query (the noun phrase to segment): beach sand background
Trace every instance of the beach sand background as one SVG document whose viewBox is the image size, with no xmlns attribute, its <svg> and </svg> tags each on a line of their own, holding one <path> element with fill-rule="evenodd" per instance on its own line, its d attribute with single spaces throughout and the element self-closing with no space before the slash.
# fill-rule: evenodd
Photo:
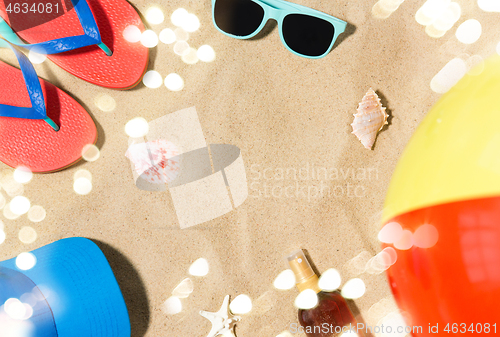
<svg viewBox="0 0 500 337">
<path fill-rule="evenodd" d="M 60 172 L 36 175 L 24 188 L 24 194 L 34 204 L 43 206 L 47 213 L 45 220 L 34 224 L 24 215 L 15 220 L 3 219 L 7 239 L 0 246 L 0 261 L 63 238 L 79 236 L 95 240 L 107 256 L 123 291 L 130 313 L 133 337 L 207 336 L 211 323 L 198 314 L 199 310 L 218 311 L 225 295 L 247 294 L 253 301 L 253 308 L 237 325 L 236 336 L 276 336 L 298 320 L 293 303 L 298 290 L 279 291 L 273 287 L 273 280 L 287 267 L 284 257 L 296 248 L 306 249 L 318 272 L 336 267 L 342 276 L 342 284 L 356 276 L 366 283 L 366 294 L 350 303 L 359 318 L 372 325 L 377 323 L 380 306 L 370 310 L 375 303 L 390 304 L 392 297 L 384 274 L 355 273 L 350 261 L 364 251 L 374 256 L 381 249 L 377 234 L 386 191 L 393 171 L 409 139 L 430 108 L 441 96 L 430 89 L 430 81 L 447 62 L 457 56 L 478 55 L 484 58 L 493 53 L 500 40 L 498 14 L 482 12 L 475 1 L 455 0 L 462 6 L 462 15 L 455 26 L 440 39 L 430 38 L 415 20 L 415 13 L 424 1 L 406 1 L 387 20 L 372 17 L 374 1 L 352 0 L 298 0 L 294 1 L 348 21 L 349 26 L 331 53 L 323 59 L 313 60 L 295 56 L 282 46 L 277 26 L 271 25 L 259 39 L 247 40 L 232 39 L 218 32 L 212 23 L 210 1 L 169 0 L 165 1 L 134 0 L 133 5 L 143 13 L 154 4 L 162 9 L 166 17 L 164 23 L 150 26 L 155 32 L 174 27 L 170 20 L 171 12 L 181 7 L 198 16 L 201 28 L 190 35 L 188 43 L 195 48 L 208 44 L 215 50 L 216 59 L 209 63 L 186 64 L 173 51 L 173 45 L 160 44 L 151 50 L 149 69 L 158 71 L 164 77 L 170 73 L 178 73 L 186 81 L 183 91 L 171 92 L 164 86 L 152 90 L 141 84 L 129 91 L 114 91 L 92 85 L 72 76 L 48 61 L 35 66 L 38 74 L 69 93 L 83 105 L 95 120 L 99 133 L 100 158 L 93 162 L 81 162 Z M 132 117 L 143 117 L 149 121 L 191 106 L 196 107 L 207 144 L 233 144 L 241 149 L 249 190 L 248 200 L 230 213 L 194 227 L 180 229 L 170 192 L 147 192 L 135 187 L 129 161 L 125 156 L 129 140 L 123 128 Z M 351 124 L 359 102 L 370 87 L 379 94 L 390 115 L 389 124 L 379 134 L 373 150 L 366 150 L 352 133 Z M 182 301 L 182 312 L 168 316 L 161 308 L 176 285 L 186 277 L 191 277 L 195 291 Z M 454 35 L 458 25 L 471 18 L 480 20 L 483 30 L 481 38 L 472 45 L 461 44 Z M 73 175 L 80 169 L 91 171 L 93 188 L 88 195 L 77 195 L 73 189 Z M 210 269 L 205 277 L 189 276 L 188 269 L 197 258 L 206 258 Z M 35 242 L 24 245 L 17 236 L 23 226 L 33 227 L 39 236 Z M 100 111 L 95 102 L 104 93 L 117 101 L 114 111 Z M 12 56 L 1 50 L 2 59 L 14 64 Z M 317 170 L 340 173 L 318 177 Z M 287 169 L 290 174 L 283 179 L 275 174 Z M 3 173 L 13 170 L 0 163 Z M 285 187 L 298 193 L 283 193 Z"/>
</svg>

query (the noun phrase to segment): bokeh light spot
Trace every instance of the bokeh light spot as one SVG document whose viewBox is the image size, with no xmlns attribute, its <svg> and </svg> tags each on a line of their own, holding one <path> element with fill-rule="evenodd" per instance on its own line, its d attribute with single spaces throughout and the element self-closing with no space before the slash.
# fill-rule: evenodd
<svg viewBox="0 0 500 337">
<path fill-rule="evenodd" d="M 29 305 L 33 307 L 37 304 L 38 301 L 34 294 L 30 292 L 28 292 L 21 295 L 20 300 L 24 303 Z"/>
<path fill-rule="evenodd" d="M 441 31 L 446 32 L 453 27 L 453 25 L 457 22 L 461 15 L 461 8 L 459 4 L 455 2 L 451 2 L 445 11 L 445 12 L 440 15 L 432 24 L 433 29 L 437 31 Z"/>
<path fill-rule="evenodd" d="M 160 41 L 166 44 L 171 44 L 175 42 L 176 40 L 176 36 L 173 30 L 169 28 L 165 28 L 160 32 L 159 37 Z"/>
<path fill-rule="evenodd" d="M 435 246 L 439 239 L 439 235 L 438 231 L 435 226 L 428 224 L 424 224 L 416 229 L 413 236 L 414 245 L 421 248 L 430 248 Z"/>
<path fill-rule="evenodd" d="M 91 144 L 88 144 L 84 146 L 82 150 L 82 158 L 87 161 L 89 162 L 93 162 L 97 160 L 100 156 L 100 150 L 95 145 Z"/>
<path fill-rule="evenodd" d="M 31 318 L 33 314 L 33 309 L 29 304 L 23 303 L 23 306 L 24 304 L 26 310 L 25 313 L 25 314 L 22 319 L 25 320 L 27 320 Z"/>
<path fill-rule="evenodd" d="M 86 178 L 82 177 L 83 178 L 79 178 L 74 181 L 73 188 L 76 193 L 80 195 L 86 195 L 90 193 L 92 189 L 92 182 Z"/>
<path fill-rule="evenodd" d="M 446 30 L 442 30 L 438 28 L 433 24 L 426 26 L 425 33 L 426 31 L 427 35 L 433 38 L 439 38 L 445 35 L 446 34 Z"/>
<path fill-rule="evenodd" d="M 187 41 L 189 38 L 189 33 L 185 30 L 182 28 L 176 28 L 174 32 L 176 39 L 176 41 Z"/>
<path fill-rule="evenodd" d="M 177 74 L 176 73 L 172 73 L 172 74 L 167 75 L 164 82 L 166 87 L 170 90 L 173 91 L 179 91 L 183 89 L 184 87 L 184 82 L 182 78 Z"/>
<path fill-rule="evenodd" d="M 389 257 L 391 266 L 397 262 L 397 253 L 395 249 L 391 247 L 387 247 L 381 252 L 385 252 Z"/>
<path fill-rule="evenodd" d="M 392 331 L 393 332 L 389 335 L 392 337 L 403 337 L 407 336 L 407 332 L 400 332 L 402 331 L 400 327 L 406 327 L 408 326 L 405 321 L 402 315 L 398 312 L 394 312 L 390 313 L 384 317 L 378 322 L 377 322 L 376 326 L 382 326 L 382 325 L 386 328 L 386 332 L 390 327 Z"/>
<path fill-rule="evenodd" d="M 28 212 L 31 206 L 31 204 L 27 197 L 21 196 L 17 196 L 13 198 L 9 204 L 10 209 L 13 213 L 18 215 L 22 215 Z"/>
<path fill-rule="evenodd" d="M 357 333 L 352 330 L 349 330 L 345 329 L 347 330 L 341 334 L 341 337 L 360 337 Z"/>
<path fill-rule="evenodd" d="M 391 266 L 392 264 L 392 259 L 391 255 L 387 252 L 385 251 L 383 251 L 379 253 L 373 258 L 373 260 L 381 269 L 385 270 Z"/>
<path fill-rule="evenodd" d="M 393 243 L 399 240 L 402 235 L 403 231 L 402 227 L 399 223 L 395 222 L 390 222 L 383 227 L 378 234 L 378 238 L 380 242 L 387 243 Z"/>
<path fill-rule="evenodd" d="M 101 94 L 96 97 L 94 101 L 95 105 L 102 111 L 106 112 L 110 112 L 114 110 L 116 107 L 116 103 L 115 99 L 111 96 L 107 94 Z"/>
<path fill-rule="evenodd" d="M 24 166 L 19 166 L 14 170 L 13 177 L 16 182 L 24 184 L 28 183 L 32 179 L 33 175 L 32 171 L 28 168 Z"/>
<path fill-rule="evenodd" d="M 158 37 L 156 33 L 154 31 L 150 30 L 145 30 L 141 35 L 140 42 L 141 40 L 142 45 L 148 48 L 153 48 L 157 46 L 158 44 Z"/>
<path fill-rule="evenodd" d="M 206 259 L 202 258 L 200 258 L 193 262 L 193 263 L 189 268 L 189 274 L 196 276 L 202 277 L 207 275 L 209 271 L 209 265 Z"/>
<path fill-rule="evenodd" d="M 140 41 L 141 39 L 141 34 L 142 36 L 140 29 L 136 26 L 132 25 L 128 25 L 123 32 L 123 36 L 128 42 L 135 43 Z"/>
<path fill-rule="evenodd" d="M 393 260 L 392 255 L 388 253 L 390 252 L 384 251 L 382 251 L 369 260 L 367 264 L 367 269 L 366 271 L 371 274 L 379 274 L 386 270 L 393 264 L 392 261 Z"/>
<path fill-rule="evenodd" d="M 359 337 L 359 335 L 355 332 L 351 330 L 348 330 L 346 331 L 340 336 L 345 337 Z"/>
<path fill-rule="evenodd" d="M 53 291 L 52 289 L 47 286 L 43 284 L 38 284 L 32 289 L 32 293 L 38 301 L 43 301 L 45 300 L 53 297 Z M 54 296 L 54 297 L 58 297 L 56 296 Z"/>
<path fill-rule="evenodd" d="M 451 2 L 448 8 L 448 10 L 450 15 L 449 19 L 454 23 L 458 21 L 460 19 L 462 12 L 461 6 L 457 3 L 455 2 Z"/>
<path fill-rule="evenodd" d="M 143 118 L 141 117 L 136 117 L 129 121 L 125 126 L 125 132 L 129 137 L 136 138 L 144 137 L 149 131 L 149 125 L 147 121 Z"/>
<path fill-rule="evenodd" d="M 4 231 L 2 230 L 0 230 L 0 244 L 1 244 L 5 241 L 6 237 L 6 235 Z"/>
<path fill-rule="evenodd" d="M 2 193 L 0 191 L 0 209 L 3 209 L 6 204 L 6 200 Z"/>
<path fill-rule="evenodd" d="M 215 60 L 215 52 L 211 46 L 207 45 L 202 45 L 204 46 L 199 47 L 197 53 L 198 58 L 202 61 L 205 62 L 213 62 L 211 61 Z"/>
<path fill-rule="evenodd" d="M 232 313 L 237 314 L 244 314 L 249 313 L 252 309 L 252 302 L 249 296 L 244 294 L 239 294 L 232 302 L 231 300 L 230 306 L 229 306 Z"/>
<path fill-rule="evenodd" d="M 152 70 L 151 70 L 147 72 L 146 73 L 143 78 L 143 82 L 146 87 L 153 89 L 159 88 L 162 84 L 163 83 L 163 79 L 160 73 L 156 71 Z"/>
<path fill-rule="evenodd" d="M 14 178 L 13 172 L 10 170 L 5 170 L 2 175 L 0 179 L 0 183 L 3 188 L 7 194 L 11 197 L 22 195 L 24 192 L 24 187 L 22 183 L 17 182 Z"/>
<path fill-rule="evenodd" d="M 37 234 L 35 230 L 31 227 L 27 226 L 25 226 L 20 229 L 18 236 L 20 241 L 25 244 L 29 244 L 35 242 L 37 238 Z"/>
<path fill-rule="evenodd" d="M 358 275 L 362 273 L 366 270 L 366 268 L 368 261 L 372 258 L 372 254 L 366 251 L 362 251 L 362 252 L 357 255 L 357 256 L 350 260 L 345 264 L 344 269 L 349 273 L 353 275 Z"/>
<path fill-rule="evenodd" d="M 322 273 L 322 274 L 319 279 L 318 285 L 322 290 L 327 291 L 333 291 L 339 288 L 339 287 L 341 283 L 341 278 L 340 273 L 335 269 L 331 268 Z"/>
<path fill-rule="evenodd" d="M 35 255 L 29 252 L 23 252 L 18 255 L 15 261 L 16 261 L 16 266 L 21 270 L 28 270 L 32 268 L 36 265 L 36 259 Z"/>
<path fill-rule="evenodd" d="M 296 283 L 296 279 L 294 274 L 292 270 L 290 269 L 286 269 L 279 274 L 274 281 L 273 284 L 276 289 L 282 290 L 286 290 L 290 289 L 294 287 Z"/>
<path fill-rule="evenodd" d="M 381 320 L 385 316 L 389 313 L 397 310 L 397 306 L 392 297 L 386 297 L 373 304 L 365 315 L 367 321 L 372 322 L 377 322 Z"/>
<path fill-rule="evenodd" d="M 402 235 L 400 239 L 394 243 L 394 247 L 400 250 L 407 250 L 413 247 L 413 236 L 412 232 L 408 230 L 404 230 Z"/>
<path fill-rule="evenodd" d="M 26 308 L 24 304 L 18 299 L 14 298 L 11 298 L 7 299 L 3 306 L 5 313 L 13 319 L 19 320 L 23 320 L 26 314 Z"/>
<path fill-rule="evenodd" d="M 47 56 L 46 52 L 43 48 L 39 47 L 33 47 L 35 48 L 31 48 L 29 51 L 28 57 L 31 63 L 36 64 L 40 64 L 44 62 L 47 58 Z"/>
<path fill-rule="evenodd" d="M 427 15 L 426 14 L 422 7 L 416 12 L 415 17 L 415 19 L 417 22 L 418 23 L 425 26 L 429 25 L 433 23 L 435 19 L 434 18 Z"/>
<path fill-rule="evenodd" d="M 179 55 L 180 56 L 187 55 L 185 54 L 189 53 L 190 48 L 189 44 L 185 41 L 180 41 L 176 42 L 173 49 L 175 54 Z"/>
<path fill-rule="evenodd" d="M 450 89 L 465 75 L 467 71 L 467 67 L 466 62 L 459 58 L 454 58 L 443 67 L 433 78 L 430 83 L 430 86 L 433 91 L 437 93 L 446 93 Z"/>
<path fill-rule="evenodd" d="M 470 57 L 469 57 L 466 61 L 467 68 L 469 69 L 467 73 L 468 74 L 472 76 L 477 76 L 481 74 L 483 72 L 484 68 L 484 59 L 479 55 L 474 55 Z"/>
<path fill-rule="evenodd" d="M 92 176 L 91 172 L 85 169 L 81 169 L 77 171 L 76 171 L 73 177 L 74 179 L 75 180 L 82 177 L 87 179 L 91 181 L 92 181 Z"/>
<path fill-rule="evenodd" d="M 377 19 L 385 19 L 389 17 L 394 11 L 390 10 L 388 10 L 382 6 L 380 1 L 379 1 L 375 3 L 372 8 L 372 16 Z"/>
<path fill-rule="evenodd" d="M 457 29 L 456 34 L 457 39 L 461 42 L 465 44 L 471 44 L 477 41 L 480 37 L 482 32 L 482 28 L 480 22 L 474 19 L 469 19 L 461 24 Z"/>
<path fill-rule="evenodd" d="M 500 1 L 496 0 L 478 0 L 477 2 L 480 9 L 487 12 L 500 12 Z"/>
<path fill-rule="evenodd" d="M 31 207 L 27 215 L 29 220 L 33 222 L 40 222 L 44 220 L 46 216 L 46 212 L 44 208 L 42 206 L 38 205 L 35 205 Z"/>
<path fill-rule="evenodd" d="M 146 12 L 146 20 L 151 24 L 161 24 L 164 20 L 165 18 L 163 13 L 161 9 L 157 7 L 150 7 Z"/>
<path fill-rule="evenodd" d="M 10 220 L 14 220 L 20 217 L 20 216 L 21 215 L 13 213 L 10 207 L 10 203 L 7 203 L 3 209 L 3 214 L 6 219 Z"/>
<path fill-rule="evenodd" d="M 193 48 L 190 48 L 188 52 L 182 56 L 182 60 L 187 64 L 196 64 L 199 60 L 197 54 L 197 50 Z"/>
<path fill-rule="evenodd" d="M 186 20 L 189 14 L 184 8 L 179 8 L 174 11 L 171 16 L 171 21 L 175 26 L 180 27 L 181 27 Z"/>
<path fill-rule="evenodd" d="M 346 282 L 343 287 L 341 293 L 344 298 L 351 299 L 356 299 L 361 297 L 365 294 L 366 290 L 366 288 L 365 284 L 362 280 L 358 278 L 354 278 Z"/>
<path fill-rule="evenodd" d="M 384 19 L 388 17 L 395 11 L 396 11 L 404 0 L 378 0 L 372 8 L 372 14 L 375 18 L 380 19 Z"/>
<path fill-rule="evenodd" d="M 422 13 L 425 17 L 430 18 L 433 20 L 437 19 L 439 17 L 445 12 L 449 5 L 451 1 L 449 0 L 427 0 L 421 8 L 422 12 Z"/>
<path fill-rule="evenodd" d="M 185 18 L 182 24 L 182 27 L 185 31 L 190 32 L 194 32 L 199 29 L 200 26 L 200 22 L 198 18 L 195 14 L 189 13 Z"/>
<path fill-rule="evenodd" d="M 318 298 L 317 294 L 314 290 L 310 289 L 305 289 L 307 290 L 302 291 L 296 298 L 294 302 L 295 306 L 300 309 L 310 309 L 315 307 L 318 303 Z"/>
</svg>

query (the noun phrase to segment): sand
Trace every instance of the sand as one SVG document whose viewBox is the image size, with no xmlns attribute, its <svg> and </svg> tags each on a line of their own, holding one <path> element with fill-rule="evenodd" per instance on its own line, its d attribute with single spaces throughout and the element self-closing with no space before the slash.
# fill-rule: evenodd
<svg viewBox="0 0 500 337">
<path fill-rule="evenodd" d="M 298 320 L 293 302 L 298 293 L 296 289 L 280 291 L 272 287 L 275 277 L 287 267 L 283 256 L 298 248 L 306 249 L 319 273 L 333 267 L 340 271 L 343 283 L 358 276 L 366 283 L 366 294 L 351 303 L 359 318 L 374 325 L 379 317 L 371 307 L 378 302 L 382 307 L 393 300 L 384 274 L 356 273 L 349 262 L 362 252 L 373 255 L 380 251 L 377 235 L 386 191 L 393 171 L 409 139 L 429 109 L 440 97 L 429 85 L 434 75 L 452 58 L 465 54 L 486 57 L 495 52 L 499 25 L 494 14 L 482 12 L 474 1 L 458 0 L 463 14 L 457 25 L 441 38 L 431 39 L 413 17 L 424 1 L 406 1 L 387 19 L 374 19 L 370 11 L 376 1 L 350 0 L 298 0 L 294 1 L 346 20 L 350 25 L 332 52 L 321 60 L 312 60 L 295 56 L 282 45 L 277 27 L 271 26 L 266 35 L 254 40 L 238 40 L 221 35 L 212 24 L 210 1 L 172 1 L 156 3 L 166 15 L 165 23 L 150 26 L 157 33 L 166 28 L 175 28 L 168 18 L 175 9 L 182 7 L 197 15 L 201 24 L 200 29 L 189 36 L 188 44 L 196 48 L 208 43 L 216 52 L 215 62 L 186 64 L 173 51 L 173 45 L 160 44 L 152 50 L 149 68 L 157 71 L 164 77 L 175 72 L 184 79 L 185 88 L 174 93 L 165 87 L 150 89 L 142 84 L 130 91 L 117 91 L 100 88 L 76 78 L 47 61 L 35 67 L 40 76 L 68 92 L 83 105 L 95 120 L 99 133 L 100 158 L 93 162 L 83 161 L 61 172 L 36 175 L 24 188 L 24 194 L 35 205 L 42 205 L 48 213 L 44 221 L 34 224 L 24 215 L 15 220 L 2 219 L 7 237 L 0 247 L 0 261 L 63 238 L 79 236 L 96 240 L 106 255 L 121 286 L 130 314 L 133 337 L 206 336 L 210 330 L 210 322 L 198 314 L 199 310 L 218 311 L 225 295 L 247 294 L 253 301 L 253 308 L 237 325 L 237 336 L 276 336 Z M 196 108 L 207 144 L 230 144 L 239 148 L 245 166 L 249 195 L 242 205 L 219 218 L 185 229 L 180 228 L 170 193 L 139 190 L 135 185 L 130 164 L 125 155 L 128 145 L 125 124 L 134 117 L 142 117 L 149 121 L 191 106 Z M 379 94 L 390 115 L 389 124 L 379 134 L 373 150 L 366 150 L 351 132 L 352 114 L 370 86 Z M 186 277 L 191 277 L 195 291 L 182 301 L 182 312 L 167 316 L 161 308 L 174 288 Z M 459 43 L 454 34 L 458 24 L 470 18 L 478 19 L 483 25 L 483 36 L 471 46 Z M 73 191 L 74 173 L 84 168 L 92 174 L 92 191 L 87 195 L 78 195 Z M 188 275 L 189 266 L 199 258 L 206 258 L 210 271 L 204 278 Z M 33 243 L 23 244 L 17 235 L 24 225 L 34 228 L 39 236 Z M 117 107 L 108 101 L 103 112 L 95 105 L 96 98 L 104 94 L 111 96 Z M 153 2 L 136 0 L 132 2 L 143 14 Z M 1 50 L 2 59 L 13 63 L 12 57 Z M 0 170 L 12 170 L 0 163 Z"/>
</svg>

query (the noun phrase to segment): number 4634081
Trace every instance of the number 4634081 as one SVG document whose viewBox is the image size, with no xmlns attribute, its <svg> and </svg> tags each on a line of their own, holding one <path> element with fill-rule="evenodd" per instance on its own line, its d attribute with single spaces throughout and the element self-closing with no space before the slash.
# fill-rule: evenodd
<svg viewBox="0 0 500 337">
<path fill-rule="evenodd" d="M 45 13 L 49 14 L 54 13 L 59 13 L 59 4 L 57 3 L 54 4 L 50 3 L 35 3 L 31 5 L 27 3 L 9 3 L 5 11 L 8 13 L 21 14 L 19 13 L 25 14 L 32 13 L 41 14 Z"/>
<path fill-rule="evenodd" d="M 480 323 L 468 325 L 464 323 L 458 324 L 457 323 L 451 324 L 448 323 L 444 329 L 445 332 L 454 334 L 459 333 L 461 334 L 466 333 L 490 333 L 497 334 L 497 324 L 488 324 L 490 323 L 482 324 Z"/>
</svg>

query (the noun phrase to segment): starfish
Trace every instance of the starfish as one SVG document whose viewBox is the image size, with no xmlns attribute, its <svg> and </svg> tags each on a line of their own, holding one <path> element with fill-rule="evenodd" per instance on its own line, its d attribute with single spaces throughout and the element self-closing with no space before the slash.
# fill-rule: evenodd
<svg viewBox="0 0 500 337">
<path fill-rule="evenodd" d="M 242 317 L 232 315 L 229 310 L 229 295 L 226 295 L 223 302 L 222 306 L 218 312 L 214 312 L 200 311 L 200 315 L 208 319 L 212 323 L 212 327 L 207 337 L 213 337 L 221 335 L 227 337 L 236 337 L 234 334 L 234 329 L 236 322 L 240 321 Z"/>
</svg>

